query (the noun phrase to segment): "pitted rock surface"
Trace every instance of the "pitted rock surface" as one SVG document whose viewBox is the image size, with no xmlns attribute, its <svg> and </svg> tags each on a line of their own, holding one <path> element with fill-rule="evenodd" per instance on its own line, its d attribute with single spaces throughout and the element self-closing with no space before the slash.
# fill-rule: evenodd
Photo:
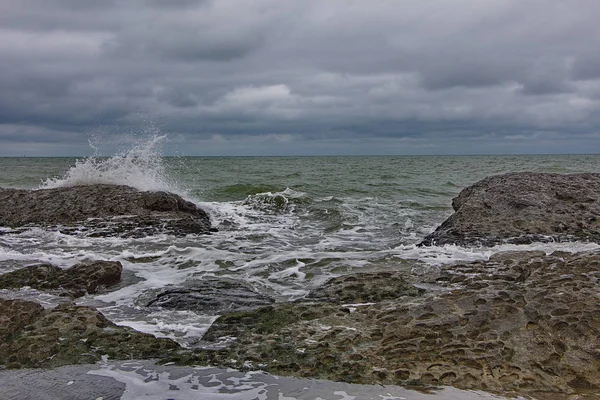
<svg viewBox="0 0 600 400">
<path fill-rule="evenodd" d="M 29 226 L 36 226 L 56 229 L 66 234 L 74 234 L 92 236 L 142 237 L 150 234 L 163 233 L 182 235 L 193 233 L 208 233 L 211 229 L 210 221 L 206 212 L 175 194 L 164 192 L 143 192 L 127 186 L 98 184 L 60 188 L 36 190 L 8 189 L 0 188 L 0 226 L 14 228 Z"/>
<path fill-rule="evenodd" d="M 99 312 L 93 308 L 64 304 L 45 311 L 38 303 L 22 300 L 10 300 L 0 299 L 0 365 L 10 368 L 32 368 L 51 367 L 70 364 L 93 363 L 99 361 L 106 354 L 112 359 L 129 359 L 158 358 L 174 354 L 180 349 L 179 345 L 171 340 L 141 333 L 127 327 L 118 326 L 108 320 Z"/>
<path fill-rule="evenodd" d="M 104 287 L 108 287 L 119 282 L 121 278 L 122 266 L 120 262 L 102 261 L 78 264 L 68 269 L 64 269 L 48 264 L 34 265 L 0 275 L 0 289 L 13 289 L 28 286 L 40 290 L 51 291 L 60 295 L 72 297 L 80 297 L 86 294 L 94 294 Z"/>
<path fill-rule="evenodd" d="M 600 390 L 600 252 L 568 253 L 514 252 L 495 255 L 490 260 L 446 267 L 427 282 L 433 289 L 420 296 L 405 296 L 356 307 L 308 302 L 278 304 L 251 312 L 229 314 L 218 319 L 204 336 L 206 340 L 218 341 L 228 337 L 237 337 L 232 345 L 212 355 L 212 362 L 225 366 L 262 368 L 274 373 L 370 384 L 427 385 L 449 385 L 460 388 L 502 392 L 511 391 L 541 398 L 566 399 L 575 394 L 594 399 Z"/>
<path fill-rule="evenodd" d="M 562 241 L 579 240 L 600 242 L 600 174 L 560 174 L 522 172 L 488 177 L 463 190 L 452 202 L 454 213 L 433 232 L 422 241 L 421 245 L 442 245 L 447 244 L 470 245 L 493 245 L 504 242 L 515 243 L 530 243 L 534 241 Z"/>
<path fill-rule="evenodd" d="M 362 303 L 377 302 L 389 299 L 395 299 L 404 296 L 417 296 L 423 293 L 424 289 L 419 289 L 406 281 L 402 274 L 391 272 L 382 272 L 378 273 L 360 273 L 340 276 L 331 279 L 317 289 L 310 292 L 306 298 L 312 301 L 322 301 L 338 303 Z"/>
<path fill-rule="evenodd" d="M 0 343 L 4 342 L 9 338 L 13 336 L 24 327 L 32 323 L 44 312 L 44 308 L 38 303 L 28 301 L 16 300 L 6 300 L 0 298 Z"/>
</svg>

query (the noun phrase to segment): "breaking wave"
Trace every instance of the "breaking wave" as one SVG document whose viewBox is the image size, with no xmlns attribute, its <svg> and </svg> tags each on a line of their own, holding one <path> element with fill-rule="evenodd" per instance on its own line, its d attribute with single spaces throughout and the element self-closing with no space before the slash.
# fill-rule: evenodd
<svg viewBox="0 0 600 400">
<path fill-rule="evenodd" d="M 261 210 L 265 212 L 276 212 L 293 211 L 298 206 L 305 206 L 312 203 L 313 199 L 305 193 L 286 188 L 284 191 L 272 193 L 272 192 L 259 193 L 248 196 L 243 203 L 244 205 L 257 210 Z"/>
<path fill-rule="evenodd" d="M 125 185 L 144 191 L 167 191 L 182 194 L 182 190 L 178 186 L 175 180 L 170 177 L 166 172 L 160 150 L 166 139 L 166 135 L 154 135 L 148 139 L 118 153 L 110 157 L 100 157 L 96 155 L 83 159 L 79 159 L 62 177 L 50 178 L 43 181 L 38 189 L 43 189 L 84 185 L 102 184 Z"/>
</svg>

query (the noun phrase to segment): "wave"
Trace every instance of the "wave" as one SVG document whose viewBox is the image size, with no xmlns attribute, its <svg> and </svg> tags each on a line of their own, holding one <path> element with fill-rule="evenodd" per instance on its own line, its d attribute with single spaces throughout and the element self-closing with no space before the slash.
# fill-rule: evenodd
<svg viewBox="0 0 600 400">
<path fill-rule="evenodd" d="M 284 191 L 284 188 L 272 185 L 264 184 L 232 184 L 219 189 L 214 193 L 218 200 L 223 201 L 230 201 L 243 200 L 249 196 L 273 192 L 275 193 Z"/>
<path fill-rule="evenodd" d="M 305 193 L 286 188 L 284 191 L 272 193 L 271 192 L 259 193 L 253 195 L 249 195 L 244 201 L 243 204 L 251 208 L 264 211 L 265 212 L 274 212 L 293 211 L 296 207 L 310 205 L 313 201 L 313 199 Z"/>
<path fill-rule="evenodd" d="M 75 164 L 62 177 L 45 179 L 37 189 L 43 189 L 84 185 L 102 184 L 125 185 L 144 191 L 167 191 L 185 195 L 175 181 L 166 173 L 162 157 L 159 151 L 166 139 L 166 135 L 154 135 L 145 141 L 138 143 L 131 148 L 122 151 L 108 158 L 95 155 L 84 159 L 76 160 Z"/>
</svg>

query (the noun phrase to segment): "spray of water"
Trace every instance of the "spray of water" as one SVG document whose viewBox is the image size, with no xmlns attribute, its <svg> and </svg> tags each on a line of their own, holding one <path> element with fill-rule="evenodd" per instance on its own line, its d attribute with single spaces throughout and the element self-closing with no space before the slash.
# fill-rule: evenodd
<svg viewBox="0 0 600 400">
<path fill-rule="evenodd" d="M 160 152 L 161 147 L 166 140 L 166 136 L 154 135 L 145 141 L 136 144 L 130 148 L 119 152 L 115 155 L 107 158 L 95 155 L 78 161 L 62 177 L 45 179 L 40 186 L 40 189 L 75 186 L 81 185 L 104 184 L 127 185 L 143 191 L 160 191 L 181 192 L 177 187 L 176 183 L 166 172 Z"/>
</svg>

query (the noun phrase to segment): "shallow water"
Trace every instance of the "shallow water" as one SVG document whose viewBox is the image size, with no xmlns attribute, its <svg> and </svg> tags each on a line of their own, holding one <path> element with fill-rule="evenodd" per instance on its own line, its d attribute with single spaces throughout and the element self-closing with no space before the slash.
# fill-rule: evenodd
<svg viewBox="0 0 600 400">
<path fill-rule="evenodd" d="M 52 400 L 111 399 L 134 400 L 138 399 L 161 400 L 171 399 L 225 400 L 409 400 L 445 399 L 450 400 L 502 399 L 502 397 L 476 391 L 465 391 L 447 387 L 434 389 L 424 392 L 393 386 L 359 385 L 316 380 L 279 377 L 260 372 L 244 372 L 211 368 L 191 368 L 155 365 L 149 361 L 130 361 L 121 363 L 107 362 L 96 365 L 69 366 L 50 370 L 29 370 L 0 372 L 0 387 L 5 398 L 15 400 Z"/>
</svg>

